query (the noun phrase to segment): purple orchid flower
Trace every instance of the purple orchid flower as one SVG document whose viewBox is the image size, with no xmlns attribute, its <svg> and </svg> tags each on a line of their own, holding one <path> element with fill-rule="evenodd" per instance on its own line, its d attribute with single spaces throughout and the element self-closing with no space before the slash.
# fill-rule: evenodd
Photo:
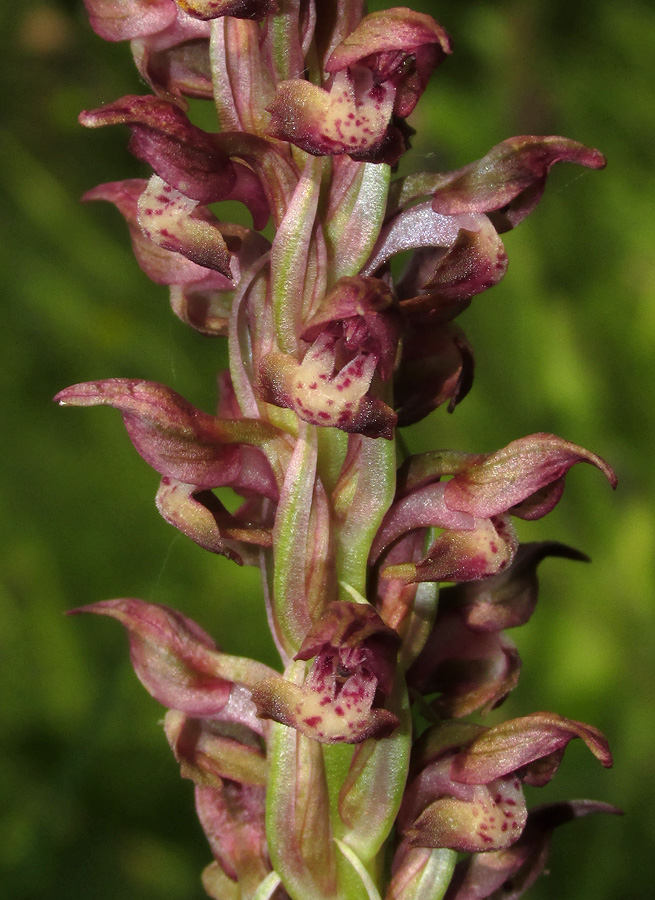
<svg viewBox="0 0 655 900">
<path fill-rule="evenodd" d="M 556 541 L 520 545 L 512 519 L 541 519 L 560 501 L 568 470 L 580 461 L 596 466 L 615 487 L 616 477 L 604 459 L 553 434 L 536 433 L 489 454 L 443 450 L 396 458 L 397 428 L 415 423 L 443 404 L 452 413 L 473 386 L 474 351 L 455 318 L 507 273 L 508 258 L 501 236 L 537 207 L 553 164 L 566 161 L 598 170 L 606 163 L 600 152 L 559 136 L 518 136 L 502 142 L 477 161 L 451 172 L 390 176 L 409 144 L 411 116 L 433 72 L 452 51 L 449 36 L 432 17 L 403 7 L 367 14 L 360 0 L 85 0 L 93 30 L 109 41 L 129 41 L 137 69 L 154 94 L 125 97 L 79 116 L 85 126 L 127 125 L 130 151 L 154 173 L 149 178 L 111 182 L 88 191 L 84 199 L 110 201 L 126 220 L 137 262 L 152 281 L 168 286 L 174 314 L 202 335 L 227 339 L 230 369 L 220 373 L 217 409 L 205 413 L 164 384 L 121 377 L 73 385 L 54 398 L 63 406 L 110 406 L 119 411 L 135 449 L 161 477 L 155 504 L 165 520 L 209 552 L 259 567 L 271 636 L 280 654 L 280 671 L 221 651 L 201 627 L 174 610 L 134 599 L 110 600 L 73 610 L 116 618 L 127 631 L 134 670 L 148 691 L 168 709 L 163 727 L 183 776 L 193 781 L 197 813 L 214 858 L 203 874 L 203 886 L 213 900 L 492 900 L 520 896 L 543 869 L 552 830 L 570 818 L 616 808 L 581 800 L 527 810 L 522 785 L 542 786 L 554 775 L 568 742 L 580 737 L 604 766 L 612 765 L 607 740 L 594 727 L 550 713 L 530 714 L 487 728 L 465 717 L 497 708 L 517 684 L 522 660 L 505 630 L 528 622 L 537 603 L 537 567 L 546 556 L 587 559 Z M 237 200 L 250 214 L 252 226 L 222 221 L 212 205 Z M 213 103 L 215 130 L 198 128 L 189 98 Z M 242 498 L 235 510 L 221 489 Z"/>
</svg>

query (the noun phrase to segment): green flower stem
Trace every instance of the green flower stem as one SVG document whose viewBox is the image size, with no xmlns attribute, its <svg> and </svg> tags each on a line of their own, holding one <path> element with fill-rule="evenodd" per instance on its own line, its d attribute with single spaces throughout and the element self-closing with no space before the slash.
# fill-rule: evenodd
<svg viewBox="0 0 655 900">
<path fill-rule="evenodd" d="M 336 565 L 338 581 L 349 585 L 366 598 L 367 592 L 368 559 L 371 545 L 383 518 L 392 501 L 395 490 L 395 446 L 393 441 L 358 436 L 350 439 L 358 444 L 351 458 L 345 465 L 335 492 L 335 505 L 338 524 L 335 529 L 336 545 Z M 345 600 L 352 598 L 340 585 L 340 599 Z"/>
<path fill-rule="evenodd" d="M 327 788 L 320 744 L 308 738 L 291 728 L 274 722 L 269 733 L 269 757 L 270 761 L 266 805 L 266 827 L 269 852 L 275 870 L 281 877 L 285 887 L 293 900 L 341 900 L 341 894 L 337 894 L 336 849 L 330 835 Z M 304 676 L 304 663 L 295 663 L 287 672 L 287 678 L 297 676 L 297 684 Z"/>
<path fill-rule="evenodd" d="M 400 655 L 400 664 L 404 672 L 408 669 L 418 656 L 423 648 L 433 628 L 437 613 L 439 593 L 439 584 L 435 582 L 425 582 L 417 584 L 413 607 L 406 629 L 403 635 L 403 643 Z M 438 534 L 438 528 L 428 528 L 423 547 L 425 554 Z"/>
<path fill-rule="evenodd" d="M 278 635 L 286 653 L 291 657 L 295 655 L 311 625 L 305 597 L 306 583 L 306 560 L 311 557 L 309 527 L 316 472 L 317 448 L 316 428 L 301 423 L 300 433 L 290 463 L 277 511 L 274 533 L 274 563 L 272 609 L 278 628 Z"/>
<path fill-rule="evenodd" d="M 384 219 L 390 180 L 390 167 L 384 164 L 365 163 L 360 165 L 350 186 L 341 198 L 333 213 L 327 220 L 325 226 L 326 239 L 334 281 L 344 276 L 357 275 L 372 252 Z"/>
<path fill-rule="evenodd" d="M 279 0 L 277 14 L 271 15 L 268 20 L 272 53 L 272 61 L 278 81 L 300 76 L 304 66 L 304 61 L 294 49 L 300 51 L 298 31 L 300 0 Z"/>
<path fill-rule="evenodd" d="M 299 327 L 304 295 L 307 289 L 307 266 L 313 229 L 321 187 L 321 173 L 323 169 L 323 159 L 305 154 L 306 163 L 303 173 L 273 242 L 271 253 L 271 286 L 273 313 L 277 343 L 281 352 L 292 353 L 297 349 Z"/>
<path fill-rule="evenodd" d="M 442 900 L 449 886 L 457 859 L 456 851 L 445 849 L 416 848 L 411 852 L 422 858 L 423 866 L 417 866 L 417 872 L 409 884 L 404 883 L 400 894 L 395 892 L 393 882 L 385 900 L 396 900 L 400 897 L 404 900 Z"/>
</svg>

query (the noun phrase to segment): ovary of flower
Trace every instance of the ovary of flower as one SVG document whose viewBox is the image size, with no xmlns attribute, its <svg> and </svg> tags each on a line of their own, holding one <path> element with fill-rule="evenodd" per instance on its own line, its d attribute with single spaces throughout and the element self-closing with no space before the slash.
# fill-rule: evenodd
<svg viewBox="0 0 655 900">
<path fill-rule="evenodd" d="M 346 425 L 356 414 L 361 400 L 369 389 L 377 363 L 377 355 L 362 351 L 333 376 L 337 338 L 325 333 L 318 337 L 307 352 L 293 379 L 292 386 L 292 403 L 303 419 L 317 425 L 339 427 Z"/>
</svg>

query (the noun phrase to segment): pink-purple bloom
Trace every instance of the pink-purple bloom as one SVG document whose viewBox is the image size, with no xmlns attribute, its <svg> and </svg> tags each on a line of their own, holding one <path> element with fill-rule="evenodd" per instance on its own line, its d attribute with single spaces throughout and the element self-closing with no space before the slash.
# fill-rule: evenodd
<svg viewBox="0 0 655 900">
<path fill-rule="evenodd" d="M 554 776 L 568 742 L 579 737 L 605 767 L 613 762 L 606 738 L 593 726 L 542 711 L 487 727 L 467 718 L 498 708 L 518 683 L 522 660 L 506 630 L 527 623 L 537 603 L 537 567 L 547 556 L 584 560 L 586 555 L 553 541 L 520 545 L 513 519 L 541 519 L 562 499 L 565 477 L 577 463 L 591 463 L 615 486 L 615 473 L 601 457 L 554 434 L 534 433 L 493 452 L 434 451 L 395 459 L 398 428 L 415 423 L 443 404 L 452 413 L 473 386 L 474 350 L 455 318 L 506 275 L 508 259 L 501 237 L 536 207 L 555 162 L 603 168 L 602 153 L 560 136 L 512 137 L 457 171 L 390 177 L 409 144 L 409 118 L 434 72 L 451 54 L 450 37 L 431 16 L 400 7 L 367 15 L 359 0 L 85 0 L 92 27 L 105 40 L 130 41 L 136 66 L 154 94 L 130 95 L 80 115 L 84 126 L 127 125 L 130 151 L 151 170 L 146 177 L 102 184 L 83 198 L 111 202 L 126 220 L 137 262 L 151 280 L 169 287 L 174 314 L 206 337 L 227 338 L 230 369 L 220 373 L 216 409 L 203 411 L 166 385 L 135 378 L 98 379 L 63 389 L 55 399 L 63 406 L 108 406 L 119 411 L 136 452 L 161 476 L 155 504 L 166 521 L 205 550 L 260 568 L 269 627 L 280 656 L 279 670 L 222 652 L 206 631 L 180 612 L 136 599 L 106 600 L 73 610 L 114 618 L 126 628 L 134 670 L 150 694 L 167 708 L 164 731 L 183 775 L 194 783 L 196 809 L 214 858 L 203 874 L 203 886 L 214 900 L 360 900 L 480 900 L 520 896 L 543 868 L 552 829 L 573 817 L 617 809 L 586 800 L 528 809 L 521 785 L 542 786 Z M 194 124 L 188 98 L 213 100 L 217 127 L 209 132 Z M 245 207 L 246 222 L 225 222 L 212 205 L 235 200 Z M 224 487 L 241 501 L 227 502 Z"/>
</svg>

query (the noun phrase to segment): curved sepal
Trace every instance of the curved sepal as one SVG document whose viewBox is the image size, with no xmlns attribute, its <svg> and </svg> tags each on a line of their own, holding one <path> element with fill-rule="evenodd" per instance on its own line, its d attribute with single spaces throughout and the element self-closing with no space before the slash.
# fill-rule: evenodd
<svg viewBox="0 0 655 900">
<path fill-rule="evenodd" d="M 162 31 L 137 37 L 131 40 L 132 55 L 137 69 L 156 95 L 186 104 L 185 97 L 211 99 L 213 95 L 209 50 L 210 24 L 188 16 L 178 8 L 176 18 Z"/>
<path fill-rule="evenodd" d="M 131 661 L 138 678 L 153 697 L 165 706 L 179 710 L 195 717 L 219 715 L 227 705 L 230 697 L 232 682 L 226 679 L 219 661 L 221 656 L 212 638 L 193 621 L 170 608 L 131 598 L 103 601 L 72 610 L 70 614 L 89 613 L 114 618 L 126 628 L 129 640 Z"/>
<path fill-rule="evenodd" d="M 489 289 L 501 281 L 507 271 L 508 259 L 504 246 L 490 220 L 485 216 L 477 216 L 469 228 L 465 223 L 460 228 L 455 239 L 445 251 L 440 247 L 422 247 L 415 251 L 397 287 L 403 310 L 411 321 L 442 318 L 441 309 L 452 307 L 452 317 L 465 309 L 471 298 Z"/>
<path fill-rule="evenodd" d="M 440 325 L 433 327 L 428 323 L 422 323 L 415 327 L 406 328 L 402 344 L 402 353 L 394 379 L 394 402 L 398 416 L 398 425 L 402 427 L 415 423 L 447 401 L 447 410 L 451 413 L 466 396 L 472 387 L 474 368 L 474 356 L 472 347 L 461 329 L 454 325 Z"/>
<path fill-rule="evenodd" d="M 489 213 L 498 231 L 502 233 L 514 227 L 534 209 L 543 194 L 549 169 L 557 162 L 573 162 L 588 168 L 599 169 L 605 167 L 606 159 L 598 150 L 589 148 L 576 141 L 558 136 L 536 136 L 529 135 L 510 138 L 495 146 L 485 157 L 458 170 L 435 177 L 433 184 L 433 209 L 443 214 L 454 215 L 466 212 Z"/>
<path fill-rule="evenodd" d="M 464 472 L 456 474 L 446 486 L 444 501 L 450 509 L 485 517 L 508 511 L 521 518 L 534 519 L 544 516 L 556 505 L 562 493 L 564 476 L 573 465 L 579 462 L 590 463 L 601 470 L 612 486 L 616 487 L 616 476 L 607 463 L 595 454 L 552 434 L 537 433 L 512 442 L 504 448 L 471 465 Z"/>
<path fill-rule="evenodd" d="M 445 483 L 436 483 L 421 486 L 395 501 L 387 513 L 376 536 L 371 549 L 371 562 L 377 561 L 385 549 L 403 535 L 411 531 L 424 528 L 434 527 L 464 531 L 472 531 L 476 523 L 473 516 L 450 509 L 445 502 Z"/>
<path fill-rule="evenodd" d="M 470 582 L 445 589 L 440 597 L 440 609 L 445 607 L 458 613 L 470 628 L 476 631 L 488 633 L 522 625 L 529 621 L 535 608 L 538 597 L 537 567 L 546 558 L 555 557 L 588 562 L 589 558 L 583 553 L 558 542 L 548 541 L 521 544 L 511 565 L 498 574 L 476 582 Z"/>
<path fill-rule="evenodd" d="M 234 162 L 222 146 L 223 136 L 210 134 L 192 124 L 179 106 L 167 100 L 149 95 L 141 96 L 129 95 L 98 109 L 82 112 L 79 117 L 81 124 L 93 128 L 116 124 L 127 124 L 133 133 L 128 147 L 135 156 L 151 165 L 158 176 L 186 197 L 201 203 L 208 203 L 231 199 L 243 201 L 251 212 L 256 230 L 264 227 L 269 215 L 269 208 L 261 182 L 251 169 L 239 162 Z"/>
<path fill-rule="evenodd" d="M 266 842 L 265 825 L 265 786 L 237 783 L 226 780 L 216 787 L 195 786 L 196 811 L 215 858 L 222 871 L 240 886 L 240 897 L 253 895 L 256 888 L 271 870 Z"/>
<path fill-rule="evenodd" d="M 565 748 L 572 739 L 581 738 L 605 768 L 612 767 L 612 758 L 606 738 L 594 727 L 550 713 L 535 713 L 528 716 L 507 721 L 485 731 L 459 752 L 452 763 L 451 774 L 456 781 L 468 784 L 481 784 L 520 769 L 522 779 L 529 784 L 539 786 L 546 784 L 555 774 Z"/>
<path fill-rule="evenodd" d="M 138 452 L 159 473 L 200 489 L 232 484 L 239 476 L 241 468 L 239 444 L 264 447 L 281 433 L 276 427 L 258 419 L 219 419 L 197 409 L 172 389 L 158 383 L 129 379 L 108 379 L 103 381 L 85 383 L 66 388 L 55 396 L 55 401 L 64 406 L 112 406 L 121 412 L 129 435 Z"/>
<path fill-rule="evenodd" d="M 443 590 L 434 627 L 420 655 L 408 673 L 408 685 L 424 695 L 439 692 L 439 696 L 429 705 L 442 718 L 460 718 L 478 711 L 483 715 L 500 705 L 518 683 L 521 661 L 516 647 L 512 641 L 501 632 L 482 633 L 471 630 L 458 612 L 444 605 Z"/>
<path fill-rule="evenodd" d="M 175 20 L 177 11 L 173 0 L 84 0 L 91 26 L 98 35 L 108 41 L 128 40 L 162 31 Z"/>
<path fill-rule="evenodd" d="M 228 155 L 217 146 L 212 136 L 191 123 L 180 107 L 169 101 L 149 95 L 128 95 L 98 109 L 82 111 L 79 117 L 81 124 L 93 128 L 116 124 L 128 125 L 132 133 L 128 148 L 137 158 L 150 164 L 160 177 L 185 195 L 202 203 L 215 202 L 228 196 L 236 184 L 237 175 Z"/>
</svg>

